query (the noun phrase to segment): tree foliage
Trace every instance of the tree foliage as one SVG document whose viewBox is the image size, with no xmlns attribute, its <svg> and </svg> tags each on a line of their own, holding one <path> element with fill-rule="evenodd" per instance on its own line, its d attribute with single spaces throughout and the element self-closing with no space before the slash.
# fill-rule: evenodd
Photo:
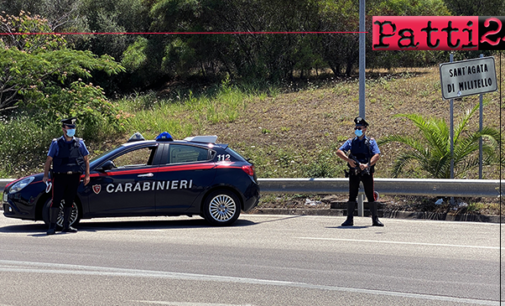
<svg viewBox="0 0 505 306">
<path fill-rule="evenodd" d="M 199 71 L 204 75 L 214 74 L 222 70 L 236 76 L 254 78 L 291 78 L 295 70 L 306 71 L 319 65 L 323 66 L 318 42 L 321 38 L 315 35 L 299 34 L 284 35 L 276 34 L 259 35 L 255 34 L 236 34 L 232 35 L 208 35 L 204 36 L 188 35 L 180 35 L 168 40 L 167 45 L 177 41 L 178 45 L 184 47 L 177 50 L 186 54 L 169 52 L 165 54 L 165 59 L 179 61 L 186 58 L 185 65 L 179 66 Z M 246 1 L 242 0 L 226 1 L 209 1 L 164 0 L 156 2 L 151 11 L 154 20 L 153 29 L 160 31 L 172 31 L 193 32 L 197 31 L 246 33 L 261 32 L 289 32 L 318 31 L 321 27 L 318 18 L 319 7 L 316 1 L 297 0 L 293 1 Z"/>
<path fill-rule="evenodd" d="M 335 75 L 352 75 L 358 63 L 359 43 L 358 34 L 236 34 L 232 35 L 177 35 L 162 37 L 146 37 L 129 46 L 123 57 L 123 64 L 127 65 L 132 74 L 151 76 L 156 80 L 164 78 L 183 78 L 194 73 L 207 77 L 216 76 L 223 72 L 239 78 L 254 79 L 291 79 L 296 76 L 302 78 L 314 70 L 330 68 Z M 153 0 L 148 4 L 152 21 L 150 30 L 166 32 L 239 32 L 244 33 L 267 32 L 342 32 L 357 31 L 359 27 L 358 2 L 349 0 L 298 0 L 292 1 L 280 0 L 272 1 L 260 0 L 256 1 L 234 0 L 227 1 L 205 0 Z M 413 2 L 404 0 L 390 0 L 386 1 L 369 1 L 366 9 L 370 12 L 367 21 L 367 32 L 372 33 L 371 15 L 449 15 L 450 13 L 442 0 L 417 0 Z M 381 53 L 368 52 L 367 65 L 371 67 L 387 66 L 388 69 L 403 64 L 418 66 L 431 65 L 443 56 L 442 52 Z M 144 85 L 153 84 L 154 80 L 142 78 Z M 134 54 L 145 60 L 141 61 L 131 61 Z M 371 35 L 368 35 L 367 48 L 371 47 Z"/>
<path fill-rule="evenodd" d="M 503 16 L 505 8 L 505 4 L 503 0 L 444 0 L 444 1 L 448 8 L 454 15 L 459 16 Z"/>
<path fill-rule="evenodd" d="M 17 107 L 34 110 L 34 116 L 41 125 L 50 124 L 64 117 L 79 115 L 80 119 L 91 126 L 101 124 L 103 120 L 115 125 L 119 129 L 124 118 L 114 106 L 107 101 L 101 88 L 91 85 L 84 85 L 82 79 L 90 79 L 92 71 L 101 71 L 110 75 L 124 71 L 124 68 L 114 61 L 111 57 L 106 55 L 99 57 L 88 51 L 78 51 L 67 48 L 65 39 L 59 35 L 13 35 L 17 32 L 46 33 L 50 30 L 46 20 L 36 16 L 32 17 L 22 12 L 19 16 L 10 16 L 0 17 L 0 27 L 13 34 L 4 38 L 0 42 L 0 111 Z"/>
<path fill-rule="evenodd" d="M 142 90 L 174 80 L 184 79 L 196 75 L 215 81 L 227 74 L 235 78 L 262 80 L 283 80 L 298 77 L 304 79 L 309 73 L 330 70 L 336 75 L 352 75 L 358 66 L 359 45 L 358 34 L 250 34 L 216 35 L 77 35 L 66 38 L 72 47 L 99 55 L 109 55 L 127 68 L 127 73 L 110 77 L 94 71 L 95 83 L 100 84 L 110 94 L 119 90 L 123 91 Z M 30 11 L 46 18 L 49 28 L 54 31 L 66 31 L 106 33 L 115 32 L 240 32 L 244 33 L 263 32 L 288 32 L 357 31 L 359 27 L 359 2 L 348 0 L 258 0 L 254 1 L 238 0 L 96 0 L 0 0 L 0 6 L 8 13 L 17 15 L 20 10 Z M 370 0 L 366 2 L 366 32 L 372 33 L 372 15 L 410 16 L 485 15 L 501 15 L 505 8 L 502 0 L 478 1 L 456 0 Z M 425 51 L 407 52 L 371 51 L 371 35 L 367 35 L 367 68 L 391 68 L 403 66 L 421 66 L 432 65 L 447 57 L 447 53 L 440 51 Z"/>
<path fill-rule="evenodd" d="M 0 12 L 7 15 L 16 16 L 21 12 L 26 12 L 35 15 L 43 16 L 47 20 L 47 24 L 52 32 L 60 30 L 68 30 L 80 28 L 85 22 L 85 17 L 79 14 L 79 10 L 82 5 L 82 0 L 0 0 Z"/>
<path fill-rule="evenodd" d="M 103 33 L 120 32 L 148 32 L 151 21 L 149 17 L 149 9 L 143 0 L 102 0 L 98 1 L 92 0 L 82 0 L 79 13 L 86 16 L 86 29 L 91 32 Z M 87 49 L 98 55 L 110 55 L 116 60 L 120 60 L 126 49 L 136 41 L 136 37 L 132 35 L 93 35 L 81 40 L 78 46 L 82 49 Z"/>
</svg>

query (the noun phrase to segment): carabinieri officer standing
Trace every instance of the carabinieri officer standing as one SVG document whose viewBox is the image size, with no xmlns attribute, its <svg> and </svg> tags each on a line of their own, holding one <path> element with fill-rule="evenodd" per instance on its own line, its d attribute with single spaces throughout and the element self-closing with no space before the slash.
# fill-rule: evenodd
<svg viewBox="0 0 505 306">
<path fill-rule="evenodd" d="M 47 235 L 51 235 L 55 233 L 57 225 L 57 220 L 60 210 L 60 204 L 63 199 L 64 203 L 63 227 L 62 232 L 77 232 L 77 229 L 70 226 L 70 216 L 72 211 L 72 207 L 80 182 L 81 175 L 84 174 L 84 185 L 88 184 L 90 180 L 89 159 L 89 153 L 82 139 L 74 137 L 75 133 L 75 118 L 61 120 L 62 126 L 63 136 L 53 140 L 50 146 L 44 168 L 44 174 L 43 181 L 47 184 L 51 163 L 53 163 L 52 176 L 52 201 L 49 215 L 50 223 Z"/>
<path fill-rule="evenodd" d="M 380 151 L 376 142 L 373 138 L 369 138 L 365 136 L 366 131 L 369 124 L 361 117 L 354 118 L 355 126 L 354 128 L 356 137 L 348 140 L 338 149 L 336 155 L 348 163 L 350 168 L 349 177 L 349 197 L 347 215 L 347 219 L 341 226 L 353 226 L 353 215 L 356 204 L 356 200 L 359 190 L 360 180 L 363 184 L 365 192 L 370 208 L 372 216 L 372 226 L 385 226 L 378 220 L 377 209 L 377 204 L 374 198 L 374 183 L 373 176 L 375 165 L 380 157 Z M 344 152 L 350 151 L 348 157 Z"/>
</svg>

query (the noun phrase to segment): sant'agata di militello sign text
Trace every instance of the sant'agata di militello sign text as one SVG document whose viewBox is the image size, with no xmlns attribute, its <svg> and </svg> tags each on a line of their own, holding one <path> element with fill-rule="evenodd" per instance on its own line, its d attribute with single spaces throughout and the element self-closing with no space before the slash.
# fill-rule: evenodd
<svg viewBox="0 0 505 306">
<path fill-rule="evenodd" d="M 440 75 L 442 90 L 442 98 L 447 99 L 460 98 L 466 96 L 478 94 L 495 91 L 497 90 L 497 86 L 495 64 L 494 57 L 486 57 L 482 58 L 474 59 L 449 63 L 440 64 Z"/>
</svg>

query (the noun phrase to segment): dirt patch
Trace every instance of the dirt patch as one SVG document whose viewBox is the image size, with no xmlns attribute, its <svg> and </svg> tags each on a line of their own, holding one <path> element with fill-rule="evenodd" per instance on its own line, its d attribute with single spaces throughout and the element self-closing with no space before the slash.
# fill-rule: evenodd
<svg viewBox="0 0 505 306">
<path fill-rule="evenodd" d="M 320 80 L 318 84 L 307 85 L 302 91 L 287 92 L 271 96 L 255 98 L 247 103 L 243 114 L 233 122 L 221 123 L 203 126 L 201 133 L 219 134 L 219 142 L 228 143 L 233 148 L 245 154 L 259 150 L 264 150 L 264 160 L 257 164 L 258 177 L 299 177 L 293 171 L 296 165 L 306 163 L 311 159 L 315 159 L 322 148 L 327 148 L 331 145 L 338 148 L 346 140 L 354 136 L 353 120 L 359 113 L 359 86 L 356 78 L 348 80 Z M 419 131 L 410 121 L 394 115 L 403 114 L 417 114 L 427 117 L 441 118 L 449 122 L 450 117 L 449 102 L 441 99 L 438 68 L 434 68 L 412 69 L 394 74 L 375 74 L 373 78 L 367 79 L 366 98 L 366 118 L 370 125 L 366 134 L 376 139 L 393 135 L 413 135 Z M 376 177 L 392 177 L 393 161 L 405 149 L 396 143 L 391 143 L 380 147 L 382 154 L 376 170 Z M 490 93 L 485 98 L 492 101 L 485 107 L 484 126 L 498 128 L 500 110 L 498 93 Z M 454 101 L 454 124 L 470 109 L 478 103 L 478 96 L 472 96 Z M 296 157 L 291 160 L 295 165 L 278 165 L 278 155 L 280 150 L 286 150 Z M 499 173 L 496 167 L 485 166 L 483 170 L 483 177 L 487 179 L 498 179 Z M 411 177 L 422 178 L 430 175 L 415 168 L 406 170 L 402 177 Z M 478 172 L 473 170 L 457 177 L 472 179 L 478 178 Z M 469 122 L 469 130 L 478 129 L 478 113 Z M 274 165 L 279 168 L 276 173 L 268 167 Z M 334 163 L 342 163 L 335 155 Z"/>
</svg>

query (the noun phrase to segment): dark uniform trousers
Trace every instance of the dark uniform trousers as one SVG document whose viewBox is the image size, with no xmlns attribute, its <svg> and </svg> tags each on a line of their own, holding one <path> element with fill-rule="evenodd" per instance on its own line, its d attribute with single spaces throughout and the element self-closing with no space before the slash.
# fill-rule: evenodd
<svg viewBox="0 0 505 306">
<path fill-rule="evenodd" d="M 369 203 L 374 202 L 374 187 L 373 174 L 360 174 L 356 175 L 349 175 L 349 202 L 355 202 L 358 195 L 360 180 L 363 184 L 365 193 Z"/>
<path fill-rule="evenodd" d="M 65 174 L 53 173 L 53 201 L 50 207 L 58 208 L 61 200 L 65 200 L 64 207 L 71 207 L 76 197 L 81 175 L 80 173 Z"/>
</svg>

